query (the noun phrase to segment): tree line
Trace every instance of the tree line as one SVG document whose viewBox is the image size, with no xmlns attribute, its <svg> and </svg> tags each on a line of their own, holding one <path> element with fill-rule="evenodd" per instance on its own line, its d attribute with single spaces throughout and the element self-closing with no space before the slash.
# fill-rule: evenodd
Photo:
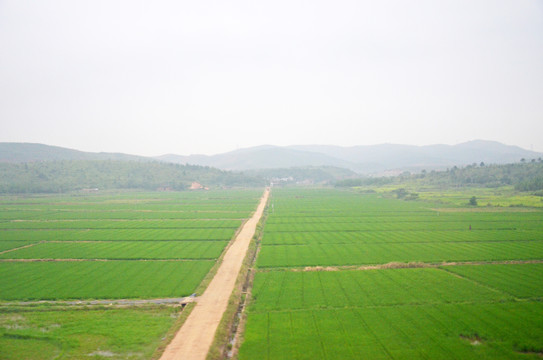
<svg viewBox="0 0 543 360">
<path fill-rule="evenodd" d="M 408 182 L 415 182 L 421 185 L 427 185 L 449 187 L 479 186 L 486 187 L 514 186 L 516 190 L 523 191 L 534 191 L 543 190 L 543 162 L 538 161 L 498 165 L 473 164 L 463 167 L 459 167 L 455 166 L 445 171 L 432 171 L 428 172 L 424 170 L 416 174 L 405 172 L 399 176 L 391 177 L 360 178 L 348 179 L 336 182 L 336 186 L 345 187 L 396 184 L 400 184 Z"/>
</svg>

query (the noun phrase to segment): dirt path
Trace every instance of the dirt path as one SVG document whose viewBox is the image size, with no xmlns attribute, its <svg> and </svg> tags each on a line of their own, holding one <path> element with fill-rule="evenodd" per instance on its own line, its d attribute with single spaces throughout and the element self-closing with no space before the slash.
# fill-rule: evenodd
<svg viewBox="0 0 543 360">
<path fill-rule="evenodd" d="M 165 360 L 181 359 L 186 360 L 205 360 L 210 347 L 213 341 L 217 328 L 228 303 L 229 298 L 234 288 L 235 283 L 250 242 L 255 232 L 257 224 L 261 217 L 269 195 L 269 189 L 266 189 L 258 207 L 254 214 L 245 224 L 225 254 L 222 262 L 216 274 L 205 291 L 199 299 L 193 310 L 170 344 L 166 348 L 160 359 Z"/>
<path fill-rule="evenodd" d="M 128 306 L 146 305 L 150 304 L 157 305 L 184 305 L 198 300 L 197 298 L 188 296 L 190 297 L 176 298 L 141 299 L 113 299 L 91 300 L 44 300 L 30 301 L 8 302 L 0 302 L 0 306 L 15 306 L 40 305 L 44 304 L 53 305 L 79 305 L 83 306 L 94 305 L 105 305 Z"/>
<path fill-rule="evenodd" d="M 151 262 L 149 261 L 158 262 L 183 262 L 200 261 L 198 262 L 207 261 L 215 261 L 215 259 L 174 259 L 176 258 L 168 259 L 139 258 L 121 258 L 117 259 L 97 258 L 82 259 L 78 258 L 45 258 L 39 259 L 13 258 L 11 259 L 0 259 L 0 263 L 3 262 L 98 262 L 121 261 L 132 261 L 145 262 L 143 261 Z"/>
<path fill-rule="evenodd" d="M 264 268 L 258 269 L 258 272 L 283 271 L 290 271 L 294 272 L 329 271 L 354 270 L 360 271 L 367 270 L 398 269 L 409 268 L 435 268 L 449 266 L 483 265 L 495 265 L 526 264 L 538 264 L 543 263 L 543 260 L 537 259 L 532 260 L 506 260 L 484 261 L 470 261 L 448 262 L 429 263 L 419 262 L 410 262 L 406 263 L 398 262 L 394 262 L 382 264 L 366 265 L 324 266 L 308 266 L 303 268 L 295 267 L 290 267 Z"/>
</svg>

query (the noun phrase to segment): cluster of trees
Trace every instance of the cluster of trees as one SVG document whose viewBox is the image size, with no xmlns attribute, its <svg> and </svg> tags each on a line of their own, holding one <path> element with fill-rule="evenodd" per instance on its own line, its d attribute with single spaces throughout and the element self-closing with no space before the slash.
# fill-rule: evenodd
<svg viewBox="0 0 543 360">
<path fill-rule="evenodd" d="M 522 191 L 534 191 L 543 190 L 543 175 L 542 175 L 526 179 L 523 181 L 515 185 L 515 189 Z"/>
<path fill-rule="evenodd" d="M 501 186 L 512 185 L 519 190 L 536 190 L 543 189 L 535 186 L 529 189 L 522 185 L 526 183 L 532 183 L 534 180 L 543 176 L 543 163 L 539 162 L 523 162 L 519 163 L 498 165 L 485 165 L 482 163 L 479 165 L 472 165 L 461 168 L 454 167 L 444 172 L 433 172 L 426 174 L 422 173 L 414 176 L 422 183 L 441 185 L 464 186 L 470 186 L 497 187 Z"/>
<path fill-rule="evenodd" d="M 7 163 L 0 163 L 0 193 L 60 193 L 91 188 L 108 189 L 134 189 L 155 190 L 160 189 L 185 190 L 195 181 L 209 187 L 261 186 L 266 183 L 263 179 L 247 176 L 241 173 L 230 172 L 204 166 L 184 165 L 151 161 L 147 162 L 139 161 L 121 161 L 105 160 L 101 161 L 85 160 L 68 160 L 64 161 L 52 161 L 19 163 L 15 164 Z"/>
<path fill-rule="evenodd" d="M 539 161 L 524 162 L 519 163 L 499 165 L 474 164 L 460 168 L 456 166 L 445 171 L 433 171 L 429 172 L 423 171 L 418 174 L 403 173 L 402 175 L 396 177 L 368 178 L 350 179 L 336 182 L 336 186 L 355 186 L 372 185 L 401 184 L 407 182 L 415 182 L 421 185 L 425 185 L 449 187 L 475 186 L 490 187 L 496 187 L 509 185 L 513 185 L 518 191 L 532 191 L 543 190 L 543 162 Z"/>
</svg>

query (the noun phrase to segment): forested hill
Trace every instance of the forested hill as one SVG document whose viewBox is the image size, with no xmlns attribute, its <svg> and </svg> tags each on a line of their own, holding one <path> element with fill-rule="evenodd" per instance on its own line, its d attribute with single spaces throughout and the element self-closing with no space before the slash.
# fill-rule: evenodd
<svg viewBox="0 0 543 360">
<path fill-rule="evenodd" d="M 46 161 L 71 160 L 114 160 L 137 161 L 149 161 L 150 158 L 134 155 L 119 153 L 113 153 L 101 152 L 97 153 L 91 152 L 87 152 L 61 147 L 35 143 L 22 143 L 0 142 L 0 162 L 19 163 L 23 162 Z"/>
<path fill-rule="evenodd" d="M 108 189 L 183 190 L 189 188 L 192 182 L 197 182 L 208 187 L 263 186 L 266 182 L 260 178 L 246 176 L 240 173 L 230 172 L 208 167 L 163 163 L 152 161 L 73 160 L 50 161 L 19 163 L 0 163 L 0 193 L 60 193 L 88 189 Z"/>
</svg>

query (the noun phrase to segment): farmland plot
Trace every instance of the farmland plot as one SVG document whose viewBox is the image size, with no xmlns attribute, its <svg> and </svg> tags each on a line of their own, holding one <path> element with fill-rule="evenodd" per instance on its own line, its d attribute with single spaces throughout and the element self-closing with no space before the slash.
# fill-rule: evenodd
<svg viewBox="0 0 543 360">
<path fill-rule="evenodd" d="M 239 350 L 239 359 L 263 358 L 268 359 L 518 359 L 539 359 L 543 351 L 543 279 L 543 212 L 535 210 L 509 212 L 505 209 L 481 209 L 443 208 L 430 203 L 384 199 L 375 195 L 328 189 L 274 189 L 270 211 L 265 227 L 249 304 L 244 339 Z M 398 268 L 398 263 L 416 262 L 416 268 Z M 367 270 L 369 265 L 383 265 L 381 269 Z M 454 264 L 449 262 L 481 263 L 481 265 Z"/>
<path fill-rule="evenodd" d="M 180 297 L 191 294 L 220 255 L 242 222 L 241 218 L 249 216 L 258 199 L 258 192 L 243 191 L 203 193 L 135 194 L 133 199 L 124 195 L 116 196 L 53 197 L 39 196 L 17 199 L 9 199 L 2 204 L 1 240 L 0 247 L 4 252 L 0 254 L 0 270 L 1 276 L 0 299 L 7 300 L 25 299 L 110 298 Z M 92 263 L 70 262 L 12 263 L 16 260 L 45 260 L 108 260 Z M 201 218 L 202 214 L 233 214 L 241 219 Z M 158 210 L 158 215 L 169 214 L 164 220 L 155 216 L 144 219 L 138 218 L 142 214 L 155 214 Z M 183 214 L 180 220 L 172 217 L 178 214 Z M 179 260 L 166 262 L 157 260 Z M 136 260 L 129 263 L 123 260 Z"/>
<path fill-rule="evenodd" d="M 8 311 L 0 313 L 0 359 L 49 358 L 118 358 L 149 359 L 178 317 L 179 310 L 165 305 L 140 305 L 124 309 L 94 304 L 90 308 L 65 303 L 63 300 L 180 298 L 201 291 L 202 281 L 213 267 L 240 226 L 256 207 L 261 194 L 259 189 L 203 192 L 94 194 L 65 196 L 5 196 L 0 203 L 0 308 Z M 48 303 L 27 303 L 44 300 Z"/>
<path fill-rule="evenodd" d="M 184 242 L 178 241 L 114 241 L 108 242 L 103 241 L 99 242 L 52 242 L 40 243 L 33 246 L 22 248 L 8 253 L 0 254 L 0 259 L 94 259 L 120 260 L 125 259 L 144 259 L 148 260 L 163 259 L 193 260 L 198 259 L 206 259 L 211 260 L 219 257 L 227 243 L 226 241 L 188 241 Z"/>
<path fill-rule="evenodd" d="M 314 266 L 338 266 L 387 263 L 396 261 L 403 262 L 430 262 L 428 263 L 460 261 L 534 260 L 543 258 L 543 241 L 532 241 L 518 240 L 495 242 L 491 241 L 481 242 L 442 242 L 422 243 L 410 242 L 346 244 L 333 244 L 287 245 L 265 246 L 257 262 L 258 267 L 291 267 Z"/>
<path fill-rule="evenodd" d="M 240 350 L 240 359 L 252 359 L 256 357 L 263 359 L 459 359 L 538 359 L 543 333 L 543 305 L 539 302 L 520 303 L 509 302 L 484 304 L 448 304 L 413 306 L 398 306 L 363 308 L 329 309 L 251 313 L 248 318 L 244 342 Z"/>
<path fill-rule="evenodd" d="M 212 261 L 192 261 L 188 262 L 168 261 L 58 261 L 54 262 L 0 262 L 0 300 L 56 300 L 79 299 L 113 299 L 179 297 L 190 295 L 213 265 Z"/>
<path fill-rule="evenodd" d="M 155 307 L 146 309 L 96 309 L 91 311 L 78 309 L 54 309 L 18 312 L 6 312 L 0 313 L 0 359 L 30 359 L 34 360 L 67 359 L 150 359 L 160 343 L 161 338 L 175 322 L 178 315 L 174 309 L 165 307 Z"/>
</svg>

